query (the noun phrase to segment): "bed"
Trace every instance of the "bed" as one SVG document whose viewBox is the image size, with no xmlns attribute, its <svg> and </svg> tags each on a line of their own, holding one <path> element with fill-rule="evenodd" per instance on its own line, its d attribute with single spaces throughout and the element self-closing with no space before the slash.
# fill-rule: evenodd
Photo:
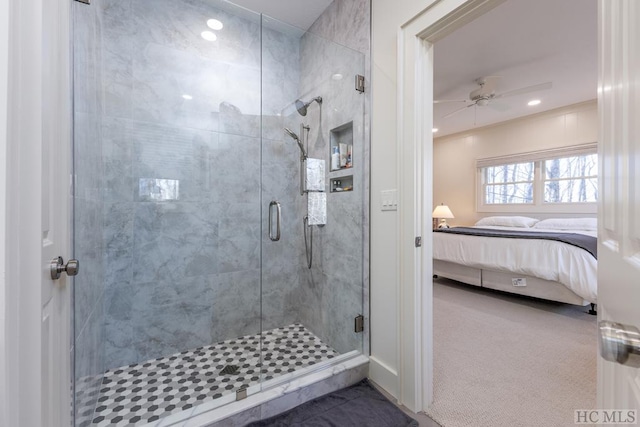
<svg viewBox="0 0 640 427">
<path fill-rule="evenodd" d="M 596 240 L 597 230 L 595 218 L 551 219 L 541 221 L 525 217 L 489 217 L 480 221 L 473 227 L 469 227 L 471 233 L 486 234 L 490 235 L 467 235 L 467 231 L 457 227 L 447 230 L 437 230 L 433 234 L 434 275 L 451 279 L 472 285 L 581 306 L 597 303 L 597 245 Z M 569 243 L 553 238 L 561 235 L 567 235 Z M 577 242 L 586 242 L 587 248 L 581 247 Z M 501 233 L 516 234 L 506 238 Z"/>
</svg>

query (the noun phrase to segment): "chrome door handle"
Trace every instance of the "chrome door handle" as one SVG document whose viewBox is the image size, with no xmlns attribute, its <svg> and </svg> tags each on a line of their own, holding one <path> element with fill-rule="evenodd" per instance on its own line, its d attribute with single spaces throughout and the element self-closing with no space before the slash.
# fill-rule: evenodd
<svg viewBox="0 0 640 427">
<path fill-rule="evenodd" d="M 606 360 L 619 363 L 626 366 L 640 368 L 640 331 L 635 327 L 609 321 L 599 321 L 599 345 L 600 355 Z"/>
<path fill-rule="evenodd" d="M 269 207 L 269 238 L 273 241 L 279 241 L 281 236 L 281 204 L 277 201 L 271 201 Z M 273 229 L 272 214 L 274 205 L 276 208 L 276 233 L 274 237 L 273 233 Z"/>
<path fill-rule="evenodd" d="M 75 259 L 69 260 L 65 266 L 63 258 L 59 256 L 59 257 L 52 259 L 50 265 L 50 272 L 52 280 L 56 280 L 60 278 L 62 272 L 66 272 L 67 276 L 76 276 L 79 271 L 79 261 Z"/>
</svg>

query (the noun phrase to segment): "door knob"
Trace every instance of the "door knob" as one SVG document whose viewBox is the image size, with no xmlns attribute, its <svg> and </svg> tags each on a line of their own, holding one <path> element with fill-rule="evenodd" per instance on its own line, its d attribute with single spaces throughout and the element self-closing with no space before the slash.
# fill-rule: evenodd
<svg viewBox="0 0 640 427">
<path fill-rule="evenodd" d="M 636 368 L 640 368 L 640 331 L 635 327 L 609 321 L 599 321 L 599 348 L 601 356 L 606 360 L 619 363 L 623 365 Z"/>
<path fill-rule="evenodd" d="M 59 256 L 59 257 L 52 259 L 50 266 L 50 272 L 52 280 L 56 280 L 60 278 L 62 272 L 66 272 L 67 276 L 76 276 L 79 271 L 79 261 L 75 259 L 69 260 L 65 266 L 63 258 Z"/>
</svg>

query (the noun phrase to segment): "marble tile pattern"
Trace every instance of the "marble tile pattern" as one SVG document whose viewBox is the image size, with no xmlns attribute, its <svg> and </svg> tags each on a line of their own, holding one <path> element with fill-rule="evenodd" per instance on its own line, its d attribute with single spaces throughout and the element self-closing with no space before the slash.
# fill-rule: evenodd
<svg viewBox="0 0 640 427">
<path fill-rule="evenodd" d="M 352 50 L 316 37 L 261 28 L 259 15 L 231 10 L 205 0 L 103 0 L 104 44 L 102 146 L 104 177 L 104 265 L 107 265 L 104 296 L 106 368 L 112 368 L 259 331 L 261 322 L 264 329 L 299 321 L 320 326 L 320 334 L 343 352 L 362 347 L 362 335 L 353 335 L 353 316 L 363 313 L 363 281 L 369 269 L 363 264 L 366 215 L 364 204 L 368 183 L 368 146 L 365 141 L 363 99 L 353 91 L 353 73 L 362 74 L 364 59 Z M 299 195 L 299 153 L 294 141 L 282 133 L 285 125 L 298 133 L 301 120 L 311 124 L 309 155 L 328 159 L 329 129 L 353 119 L 360 146 L 354 147 L 354 181 L 356 189 L 352 194 L 328 195 L 328 227 L 314 229 L 314 269 L 306 270 L 302 219 L 306 211 L 306 199 Z M 369 29 L 369 1 L 335 1 L 313 27 L 329 38 L 368 53 Z M 139 192 L 140 179 L 163 179 L 179 181 L 179 200 L 154 201 Z M 270 200 L 282 203 L 282 239 L 271 243 L 265 230 Z M 321 95 L 326 99 L 321 111 L 313 104 L 304 120 L 291 107 L 295 99 Z M 210 17 L 225 22 L 216 42 L 209 42 L 199 37 Z M 344 74 L 342 82 L 329 79 L 337 71 Z"/>
<path fill-rule="evenodd" d="M 291 260 L 300 258 L 303 243 L 301 236 L 302 209 L 296 196 L 298 160 L 297 146 L 284 138 L 282 110 L 298 92 L 300 59 L 298 36 L 261 28 L 260 15 L 235 10 L 223 2 L 196 0 L 104 0 L 105 79 L 104 83 L 103 158 L 106 186 L 104 190 L 105 264 L 109 266 L 105 282 L 106 348 L 106 368 L 134 363 L 234 337 L 260 332 L 260 297 L 264 294 L 263 329 L 299 321 L 299 301 L 294 297 L 298 282 L 298 265 Z M 164 179 L 178 182 L 178 200 L 157 201 L 140 192 L 140 179 Z M 269 200 L 280 200 L 283 213 L 283 236 L 280 242 L 270 242 L 263 229 Z M 210 17 L 225 23 L 215 42 L 205 41 L 200 35 Z"/>
<path fill-rule="evenodd" d="M 367 284 L 366 241 L 368 174 L 368 147 L 367 102 L 354 95 L 352 74 L 362 69 L 362 59 L 351 50 L 313 36 L 262 27 L 259 15 L 234 9 L 224 2 L 197 0 L 94 0 L 90 7 L 74 2 L 75 39 L 74 48 L 75 215 L 76 255 L 91 274 L 76 278 L 75 294 L 76 424 L 89 423 L 104 370 L 163 356 L 299 321 L 315 325 L 316 333 L 341 352 L 362 348 L 362 335 L 353 335 L 353 317 L 363 311 L 363 277 Z M 314 269 L 306 269 L 302 218 L 306 211 L 306 199 L 299 194 L 299 152 L 295 142 L 283 134 L 284 125 L 298 132 L 301 120 L 311 125 L 309 155 L 328 160 L 329 129 L 351 120 L 360 145 L 354 145 L 354 162 L 362 161 L 353 171 L 357 192 L 329 196 L 328 226 L 314 229 Z M 364 52 L 369 32 L 369 1 L 336 0 L 312 28 L 330 39 Z M 140 192 L 140 179 L 167 179 L 179 183 L 179 199 L 157 201 Z M 282 205 L 282 239 L 278 242 L 269 241 L 265 230 L 268 201 L 277 199 Z M 292 108 L 294 99 L 323 95 L 323 107 L 314 104 L 304 120 Z M 199 37 L 211 16 L 226 24 L 213 44 Z M 346 76 L 341 82 L 327 77 L 338 72 Z"/>
<path fill-rule="evenodd" d="M 353 174 L 354 192 L 328 193 L 327 226 L 314 229 L 314 265 L 310 271 L 302 269 L 300 273 L 304 291 L 300 297 L 309 308 L 303 321 L 316 325 L 317 333 L 341 353 L 353 350 L 368 352 L 368 330 L 363 334 L 354 334 L 354 317 L 362 313 L 368 326 L 368 277 L 369 127 L 366 122 L 369 109 L 369 96 L 355 91 L 353 78 L 357 73 L 366 76 L 370 37 L 370 1 L 352 0 L 335 0 L 301 39 L 301 91 L 304 97 L 322 96 L 324 101 L 319 112 L 311 107 L 306 120 L 311 127 L 309 156 L 330 160 L 330 130 L 348 123 L 353 123 L 353 168 L 329 173 L 329 180 Z M 333 79 L 334 74 L 342 74 L 342 79 Z"/>
<path fill-rule="evenodd" d="M 370 191 L 370 120 L 371 94 L 370 90 L 371 68 L 370 46 L 371 42 L 371 0 L 334 0 L 327 8 L 321 16 L 310 28 L 308 32 L 322 37 L 357 51 L 364 55 L 364 71 L 365 81 L 363 130 L 364 146 L 362 152 L 362 160 L 359 165 L 362 169 L 363 178 L 362 193 L 364 209 L 363 214 L 362 227 L 363 231 L 362 242 L 363 266 L 362 270 L 363 298 L 364 303 L 362 313 L 365 318 L 365 329 L 363 347 L 363 354 L 369 354 L 369 335 L 367 330 L 369 323 L 369 221 Z"/>
<path fill-rule="evenodd" d="M 362 271 L 363 285 L 363 314 L 365 318 L 365 329 L 363 347 L 363 354 L 369 354 L 369 340 L 370 336 L 367 330 L 369 323 L 369 231 L 370 181 L 370 147 L 371 73 L 371 0 L 335 0 L 325 13 L 332 17 L 335 23 L 333 27 L 334 36 L 329 38 L 341 44 L 364 54 L 364 73 L 365 79 L 364 108 L 363 134 L 364 146 L 362 152 L 362 170 L 363 182 L 362 191 L 364 208 L 362 225 L 363 233 L 363 267 Z M 320 26 L 315 24 L 309 29 L 312 33 Z"/>
<path fill-rule="evenodd" d="M 367 377 L 368 375 L 368 365 L 364 364 L 357 367 L 336 373 L 326 380 L 302 388 L 266 403 L 262 404 L 260 414 L 261 419 L 269 418 L 291 409 L 299 405 L 315 398 L 352 385 Z"/>
<path fill-rule="evenodd" d="M 327 372 L 318 372 L 310 374 L 304 379 L 307 384 L 303 385 L 294 385 L 290 383 L 269 391 L 271 399 L 256 406 L 251 407 L 215 422 L 205 424 L 209 427 L 243 426 L 249 423 L 274 416 L 313 399 L 354 384 L 360 381 L 368 376 L 368 363 L 352 360 L 326 369 Z M 184 426 L 195 426 L 204 424 L 196 422 L 192 423 L 186 422 Z M 235 404 L 242 404 L 246 401 L 240 401 Z M 322 379 L 314 377 L 324 375 Z M 248 406 L 253 402 L 247 402 Z"/>
<path fill-rule="evenodd" d="M 304 368 L 336 357 L 337 353 L 301 324 L 292 324 L 287 326 L 267 331 L 261 334 L 245 336 L 151 360 L 110 370 L 105 373 L 92 424 L 98 426 L 126 426 L 148 424 L 174 413 L 187 410 L 196 405 L 221 398 L 242 389 Z"/>
<path fill-rule="evenodd" d="M 104 313 L 103 309 L 104 291 L 104 251 L 103 190 L 105 185 L 102 160 L 103 136 L 101 123 L 104 116 L 102 86 L 104 75 L 101 65 L 103 60 L 103 31 L 102 0 L 96 0 L 91 7 L 75 2 L 71 5 L 74 30 L 73 57 L 74 83 L 73 101 L 74 107 L 73 130 L 74 134 L 73 149 L 74 186 L 73 201 L 74 210 L 73 223 L 74 257 L 80 261 L 80 274 L 74 278 L 73 287 L 74 312 L 72 322 L 74 338 L 70 346 L 75 368 L 73 373 L 74 393 L 73 397 L 75 426 L 84 426 L 90 424 L 104 370 Z"/>
</svg>

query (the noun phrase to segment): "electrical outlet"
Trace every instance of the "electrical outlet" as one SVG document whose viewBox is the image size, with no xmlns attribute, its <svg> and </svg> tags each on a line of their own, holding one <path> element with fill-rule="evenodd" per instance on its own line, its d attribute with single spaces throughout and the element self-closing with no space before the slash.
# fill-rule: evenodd
<svg viewBox="0 0 640 427">
<path fill-rule="evenodd" d="M 526 278 L 512 278 L 512 285 L 515 287 L 523 287 L 527 286 L 526 283 Z"/>
</svg>

